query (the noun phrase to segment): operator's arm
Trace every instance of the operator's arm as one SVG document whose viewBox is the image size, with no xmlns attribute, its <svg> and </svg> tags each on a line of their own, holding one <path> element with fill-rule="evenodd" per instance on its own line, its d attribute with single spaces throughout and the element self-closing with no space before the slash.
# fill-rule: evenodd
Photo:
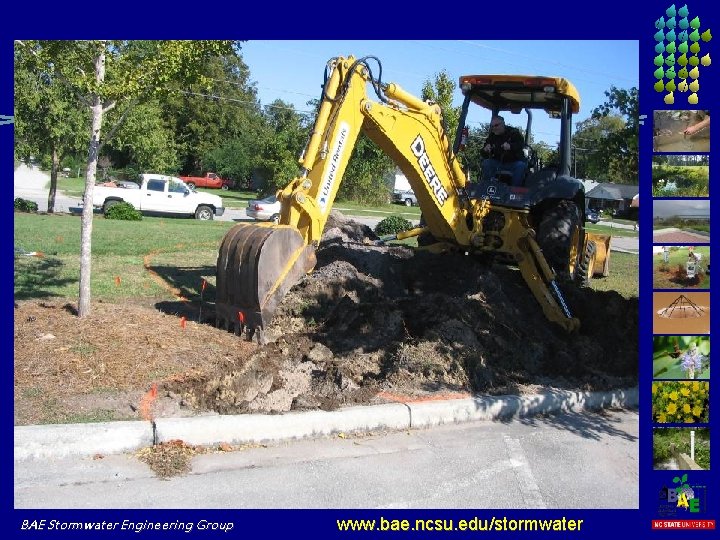
<svg viewBox="0 0 720 540">
<path fill-rule="evenodd" d="M 492 140 L 492 134 L 486 138 L 483 144 L 481 151 L 481 156 L 484 158 L 489 158 L 493 157 L 494 151 L 494 144 Z"/>
</svg>

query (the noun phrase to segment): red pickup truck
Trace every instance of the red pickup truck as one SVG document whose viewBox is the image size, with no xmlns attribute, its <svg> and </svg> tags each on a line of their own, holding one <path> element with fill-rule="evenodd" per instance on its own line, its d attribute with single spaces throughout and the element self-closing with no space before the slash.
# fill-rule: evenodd
<svg viewBox="0 0 720 540">
<path fill-rule="evenodd" d="M 233 181 L 220 178 L 217 174 L 210 172 L 201 177 L 189 176 L 179 176 L 180 179 L 191 187 L 200 187 L 220 189 L 227 190 L 234 185 Z"/>
</svg>

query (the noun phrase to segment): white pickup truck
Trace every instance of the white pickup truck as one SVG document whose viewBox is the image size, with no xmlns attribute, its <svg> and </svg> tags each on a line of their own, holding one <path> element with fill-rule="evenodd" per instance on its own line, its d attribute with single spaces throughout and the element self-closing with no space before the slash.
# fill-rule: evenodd
<svg viewBox="0 0 720 540">
<path fill-rule="evenodd" d="M 220 196 L 195 192 L 178 178 L 170 176 L 154 174 L 140 174 L 141 182 L 138 189 L 129 183 L 125 183 L 121 186 L 113 187 L 99 184 L 94 186 L 92 201 L 93 207 L 101 209 L 105 213 L 112 206 L 121 202 L 128 202 L 144 214 L 161 215 L 193 216 L 200 220 L 212 220 L 215 215 L 219 216 L 223 215 L 225 209 Z"/>
</svg>

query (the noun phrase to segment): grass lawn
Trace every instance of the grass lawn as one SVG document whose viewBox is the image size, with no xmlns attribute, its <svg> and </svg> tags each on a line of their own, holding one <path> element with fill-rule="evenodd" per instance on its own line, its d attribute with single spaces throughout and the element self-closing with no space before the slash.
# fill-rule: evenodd
<svg viewBox="0 0 720 540">
<path fill-rule="evenodd" d="M 91 287 L 93 299 L 111 300 L 130 297 L 176 299 L 179 295 L 189 299 L 199 299 L 203 278 L 212 286 L 215 282 L 215 268 L 219 245 L 225 233 L 235 224 L 231 222 L 145 217 L 138 222 L 110 220 L 98 216 L 93 220 L 92 269 Z M 32 299 L 56 297 L 73 297 L 77 295 L 79 281 L 80 217 L 67 215 L 44 215 L 16 213 L 14 223 L 15 246 L 25 252 L 43 252 L 43 257 L 16 256 L 14 287 L 16 299 Z M 611 277 L 592 280 L 592 286 L 599 290 L 616 290 L 625 296 L 638 296 L 638 256 L 613 252 L 611 262 Z M 214 287 L 209 287 L 204 299 L 212 302 Z"/>
<path fill-rule="evenodd" d="M 112 300 L 117 298 L 144 297 L 173 299 L 180 295 L 190 299 L 199 297 L 202 278 L 214 285 L 216 260 L 220 242 L 227 230 L 233 226 L 233 222 L 211 221 L 207 222 L 189 219 L 145 218 L 138 222 L 111 220 L 98 217 L 93 219 L 92 268 L 91 288 L 94 299 Z M 77 296 L 79 283 L 80 217 L 66 215 L 42 215 L 15 213 L 15 247 L 27 252 L 43 252 L 43 257 L 15 256 L 15 299 L 22 299 Z"/>
</svg>

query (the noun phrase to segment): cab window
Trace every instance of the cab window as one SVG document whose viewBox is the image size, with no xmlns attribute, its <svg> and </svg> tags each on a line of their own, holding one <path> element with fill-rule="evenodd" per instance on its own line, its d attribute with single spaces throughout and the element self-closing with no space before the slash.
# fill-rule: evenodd
<svg viewBox="0 0 720 540">
<path fill-rule="evenodd" d="M 158 179 L 152 179 L 147 182 L 146 190 L 150 191 L 165 192 L 165 181 Z"/>
</svg>

